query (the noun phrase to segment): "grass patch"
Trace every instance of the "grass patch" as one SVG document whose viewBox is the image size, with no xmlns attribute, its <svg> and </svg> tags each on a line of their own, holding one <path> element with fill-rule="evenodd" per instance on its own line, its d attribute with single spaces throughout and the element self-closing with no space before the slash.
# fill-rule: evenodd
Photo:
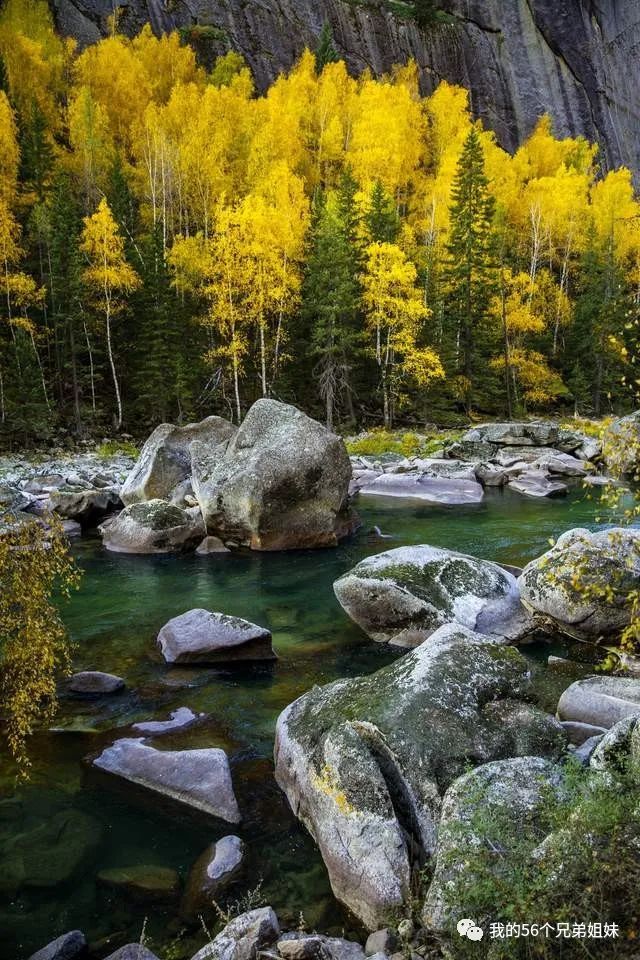
<svg viewBox="0 0 640 960">
<path fill-rule="evenodd" d="M 116 456 L 128 456 L 137 459 L 139 454 L 139 450 L 133 442 L 127 441 L 109 440 L 103 442 L 97 447 L 96 452 L 97 456 L 101 459 L 109 459 Z"/>
<path fill-rule="evenodd" d="M 377 429 L 358 436 L 346 438 L 345 442 L 349 455 L 379 456 L 388 453 L 395 453 L 407 457 L 415 456 L 428 457 L 448 443 L 459 438 L 461 431 L 451 431 L 429 434 L 422 434 L 411 432 L 390 431 L 383 429 Z"/>
</svg>

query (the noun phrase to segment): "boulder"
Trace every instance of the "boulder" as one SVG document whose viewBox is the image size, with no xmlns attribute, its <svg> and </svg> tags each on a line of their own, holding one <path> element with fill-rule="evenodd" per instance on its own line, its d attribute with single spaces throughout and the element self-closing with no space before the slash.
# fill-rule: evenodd
<svg viewBox="0 0 640 960">
<path fill-rule="evenodd" d="M 537 446 L 519 447 L 509 446 L 497 449 L 494 453 L 492 461 L 500 466 L 507 468 L 512 468 L 516 465 L 524 464 L 532 466 L 539 463 L 543 458 L 555 456 L 559 457 L 563 456 L 560 450 Z"/>
<path fill-rule="evenodd" d="M 495 448 L 492 444 L 481 441 L 461 440 L 455 441 L 445 447 L 444 456 L 447 459 L 456 459 L 464 461 L 488 461 L 495 455 Z"/>
<path fill-rule="evenodd" d="M 472 882 L 468 855 L 494 841 L 500 843 L 500 856 L 495 858 L 497 876 L 511 857 L 520 861 L 524 853 L 522 840 L 524 827 L 530 828 L 535 819 L 548 804 L 550 793 L 560 795 L 562 787 L 562 774 L 559 766 L 539 757 L 526 756 L 491 762 L 463 775 L 450 786 L 443 799 L 434 872 L 422 912 L 422 922 L 428 930 L 437 933 L 449 932 L 454 921 L 466 914 L 464 901 L 456 903 L 453 895 L 457 881 Z M 506 844 L 498 829 L 506 820 L 510 825 Z M 487 837 L 483 832 L 489 823 L 494 824 L 494 833 Z M 530 853 L 536 848 L 537 840 L 531 830 Z M 487 918 L 475 917 L 481 926 Z M 508 838 L 513 838 L 513 849 L 508 846 Z"/>
<path fill-rule="evenodd" d="M 122 499 L 125 505 L 157 499 L 170 500 L 176 488 L 191 475 L 191 445 L 195 441 L 201 444 L 211 458 L 220 457 L 226 443 L 236 431 L 236 427 L 222 417 L 212 416 L 200 422 L 177 427 L 172 424 L 162 424 L 155 429 L 142 448 L 138 460 L 128 476 L 121 491 Z"/>
<path fill-rule="evenodd" d="M 489 462 L 478 463 L 475 469 L 475 474 L 478 481 L 484 486 L 494 486 L 498 487 L 502 486 L 508 481 L 509 477 L 508 471 L 504 468 L 496 464 Z"/>
<path fill-rule="evenodd" d="M 27 509 L 34 501 L 34 497 L 27 492 L 11 485 L 2 483 L 0 486 L 0 515 L 4 513 L 15 513 Z"/>
<path fill-rule="evenodd" d="M 190 869 L 180 910 L 182 916 L 189 921 L 196 921 L 199 915 L 213 910 L 213 904 L 228 887 L 237 880 L 243 871 L 245 854 L 245 845 L 239 837 L 231 835 L 222 838 L 209 846 L 195 862 Z"/>
<path fill-rule="evenodd" d="M 146 736 L 157 736 L 190 726 L 203 718 L 206 714 L 196 714 L 189 708 L 185 707 L 181 707 L 171 712 L 169 720 L 163 721 L 146 721 L 133 724 L 131 729 Z"/>
<path fill-rule="evenodd" d="M 400 475 L 384 474 L 369 482 L 359 485 L 359 493 L 365 495 L 395 497 L 416 499 L 427 503 L 451 505 L 478 504 L 484 497 L 482 486 L 474 479 L 453 479 L 416 473 Z"/>
<path fill-rule="evenodd" d="M 613 475 L 619 477 L 637 477 L 640 470 L 640 410 L 626 416 L 615 420 L 605 428 L 602 437 L 602 456 L 607 466 Z"/>
<path fill-rule="evenodd" d="M 263 907 L 243 914 L 235 918 L 208 944 L 195 955 L 191 960 L 256 960 L 259 950 L 274 944 L 281 932 L 276 915 L 271 907 Z"/>
<path fill-rule="evenodd" d="M 593 641 L 602 638 L 616 638 L 630 622 L 629 594 L 640 587 L 640 531 L 630 528 L 617 528 L 595 532 L 577 528 L 562 534 L 553 547 L 542 556 L 527 565 L 519 581 L 522 600 L 526 607 L 539 617 L 550 621 L 563 632 L 575 638 Z"/>
<path fill-rule="evenodd" d="M 29 957 L 28 960 L 74 960 L 78 960 L 86 956 L 87 946 L 87 942 L 82 932 L 78 930 L 74 930 L 62 935 Z"/>
<path fill-rule="evenodd" d="M 212 457 L 205 445 L 195 440 L 192 446 L 192 473 L 194 490 L 204 516 L 207 532 L 257 550 L 277 550 L 332 546 L 354 529 L 354 519 L 348 508 L 348 489 L 351 476 L 351 465 L 343 440 L 292 406 L 268 398 L 254 402 L 241 426 L 231 439 L 222 458 Z"/>
<path fill-rule="evenodd" d="M 365 945 L 365 953 L 368 958 L 379 953 L 390 955 L 394 953 L 398 946 L 398 938 L 392 929 L 388 928 L 383 928 L 371 933 L 368 938 Z"/>
<path fill-rule="evenodd" d="M 0 873 L 0 890 L 9 893 L 14 893 L 24 887 L 39 889 L 55 887 L 71 880 L 94 856 L 102 838 L 102 829 L 99 822 L 80 811 L 71 809 L 57 812 L 29 831 L 14 834 L 2 847 L 2 869 Z"/>
<path fill-rule="evenodd" d="M 268 660 L 276 659 L 272 646 L 272 636 L 269 630 L 240 618 L 221 613 L 198 609 L 193 609 L 168 621 L 159 632 L 157 641 L 165 661 L 170 664 L 209 664 L 222 662 Z"/>
<path fill-rule="evenodd" d="M 460 480 L 474 481 L 476 478 L 474 466 L 467 461 L 441 458 L 414 458 L 411 464 L 411 469 L 423 475 L 431 477 L 437 477 Z"/>
<path fill-rule="evenodd" d="M 561 724 L 566 733 L 571 744 L 578 746 L 595 737 L 599 737 L 606 732 L 605 728 L 600 726 L 573 720 L 562 720 Z"/>
<path fill-rule="evenodd" d="M 557 756 L 567 741 L 558 721 L 520 698 L 530 695 L 530 672 L 526 661 L 517 650 L 455 625 L 442 626 L 427 642 L 374 674 L 313 688 L 283 711 L 276 725 L 275 775 L 293 810 L 314 837 L 327 868 L 333 892 L 369 929 L 378 929 L 387 917 L 410 899 L 412 869 L 434 852 L 442 796 L 451 783 L 471 765 L 517 755 Z"/>
<path fill-rule="evenodd" d="M 567 688 L 560 697 L 557 709 L 558 716 L 561 720 L 583 723 L 607 730 L 626 717 L 640 715 L 640 680 L 626 677 L 598 676 L 576 681 Z"/>
<path fill-rule="evenodd" d="M 528 470 L 509 482 L 508 488 L 522 495 L 534 498 L 546 498 L 564 496 L 567 492 L 567 485 L 558 480 L 551 479 L 544 470 Z"/>
<path fill-rule="evenodd" d="M 285 960 L 365 960 L 365 952 L 359 943 L 335 937 L 330 937 L 318 934 L 289 933 L 278 939 L 277 948 L 278 954 Z"/>
<path fill-rule="evenodd" d="M 542 456 L 538 462 L 539 467 L 553 474 L 576 478 L 583 478 L 587 473 L 587 468 L 584 461 L 577 458 L 566 453 L 550 453 Z"/>
<path fill-rule="evenodd" d="M 74 491 L 61 489 L 52 492 L 49 500 L 51 510 L 63 518 L 75 520 L 86 526 L 94 523 L 122 506 L 119 491 L 113 488 L 109 489 L 98 489 L 78 490 Z"/>
<path fill-rule="evenodd" d="M 138 942 L 125 945 L 121 947 L 113 953 L 104 959 L 106 960 L 159 960 L 159 958 L 149 950 L 145 946 Z"/>
<path fill-rule="evenodd" d="M 117 891 L 138 902 L 145 902 L 156 903 L 171 900 L 177 898 L 180 888 L 180 880 L 176 871 L 170 868 L 156 865 L 135 865 L 101 870 L 97 875 L 97 880 L 101 885 Z"/>
<path fill-rule="evenodd" d="M 126 507 L 117 517 L 100 527 L 106 549 L 115 552 L 138 554 L 158 554 L 178 552 L 195 548 L 196 544 L 201 541 L 205 532 L 199 508 L 184 510 L 163 500 L 154 499 L 144 503 L 138 502 Z"/>
<path fill-rule="evenodd" d="M 231 552 L 218 537 L 212 536 L 206 536 L 201 542 L 196 549 L 196 554 L 203 555 L 226 553 Z"/>
<path fill-rule="evenodd" d="M 590 769 L 605 773 L 633 772 L 637 780 L 638 774 L 638 764 L 640 760 L 640 711 L 637 715 L 627 716 L 619 721 L 601 737 L 590 757 Z"/>
<path fill-rule="evenodd" d="M 190 808 L 234 824 L 239 823 L 241 818 L 233 787 L 228 760 L 224 751 L 216 748 L 206 748 L 177 751 L 159 750 L 146 744 L 143 739 L 127 738 L 117 741 L 103 750 L 101 754 L 92 761 L 93 766 L 120 779 L 144 789 L 152 794 L 170 799 Z"/>
<path fill-rule="evenodd" d="M 334 592 L 343 609 L 373 640 L 385 642 L 410 631 L 415 637 L 414 645 L 424 640 L 435 630 L 446 623 L 457 623 L 479 632 L 512 639 L 521 637 L 529 631 L 530 623 L 520 602 L 516 578 L 497 564 L 465 555 L 443 548 L 422 545 L 396 548 L 364 559 L 334 583 Z"/>
<path fill-rule="evenodd" d="M 67 682 L 68 691 L 79 696 L 90 697 L 114 694 L 124 689 L 126 683 L 120 677 L 99 671 L 82 671 L 72 675 Z"/>
</svg>

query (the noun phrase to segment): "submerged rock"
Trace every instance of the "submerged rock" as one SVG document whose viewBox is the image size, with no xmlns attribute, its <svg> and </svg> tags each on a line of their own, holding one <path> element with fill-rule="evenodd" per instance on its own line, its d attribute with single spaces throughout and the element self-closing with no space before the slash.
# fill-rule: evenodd
<svg viewBox="0 0 640 960">
<path fill-rule="evenodd" d="M 336 597 L 347 614 L 375 641 L 389 641 L 404 633 L 412 633 L 414 646 L 443 624 L 455 622 L 478 632 L 513 639 L 522 637 L 530 630 L 531 624 L 520 602 L 518 585 L 514 576 L 496 564 L 442 548 L 422 545 L 396 548 L 364 559 L 334 583 Z"/>
<path fill-rule="evenodd" d="M 429 641 L 375 674 L 316 687 L 294 702 L 279 717 L 276 729 L 276 778 L 295 812 L 316 840 L 325 863 L 334 893 L 370 929 L 379 928 L 387 916 L 410 898 L 412 867 L 434 851 L 443 793 L 471 765 L 517 755 L 557 756 L 567 742 L 558 721 L 520 699 L 530 693 L 529 665 L 517 650 L 453 624 L 440 628 Z"/>
<path fill-rule="evenodd" d="M 146 744 L 143 739 L 127 738 L 116 741 L 92 761 L 93 766 L 139 787 L 230 823 L 239 823 L 241 818 L 233 787 L 228 760 L 224 751 L 216 748 L 209 748 L 175 751 L 158 750 Z"/>
<path fill-rule="evenodd" d="M 125 688 L 125 681 L 120 677 L 99 671 L 82 671 L 72 675 L 68 680 L 67 689 L 72 693 L 81 696 L 90 697 L 114 694 Z"/>
<path fill-rule="evenodd" d="M 271 907 L 264 907 L 242 914 L 234 919 L 208 944 L 195 955 L 191 960 L 256 960 L 259 951 L 274 944 L 280 933 L 279 924 L 276 915 Z"/>
<path fill-rule="evenodd" d="M 170 664 L 207 664 L 236 661 L 272 660 L 276 658 L 272 646 L 272 636 L 269 630 L 237 617 L 201 609 L 193 609 L 171 620 L 163 626 L 158 635 L 157 641 L 165 661 Z"/>
<path fill-rule="evenodd" d="M 563 692 L 558 703 L 557 713 L 560 720 L 577 722 L 599 728 L 608 729 L 626 717 L 640 715 L 640 680 L 626 677 L 600 676 L 576 681 Z"/>
<path fill-rule="evenodd" d="M 443 800 L 434 872 L 422 912 L 422 921 L 427 929 L 439 933 L 445 933 L 457 918 L 465 915 L 465 902 L 456 902 L 452 895 L 456 883 L 462 880 L 474 883 L 468 856 L 494 839 L 501 843 L 495 867 L 497 876 L 514 857 L 519 863 L 524 853 L 522 846 L 523 827 L 530 827 L 549 803 L 550 795 L 559 795 L 562 788 L 562 772 L 558 766 L 540 757 L 528 756 L 487 763 L 460 777 L 448 789 Z M 498 832 L 501 824 L 510 828 L 498 833 L 498 837 L 485 836 L 483 831 L 488 823 L 494 823 Z M 538 841 L 532 831 L 529 853 L 533 853 Z M 502 833 L 511 838 L 513 848 L 506 847 Z M 487 917 L 473 917 L 482 925 Z M 481 823 L 477 818 L 481 812 Z"/>
<path fill-rule="evenodd" d="M 146 736 L 157 736 L 187 727 L 197 722 L 206 716 L 204 713 L 196 714 L 189 708 L 185 707 L 181 707 L 171 712 L 169 720 L 163 721 L 147 721 L 136 723 L 131 726 L 133 730 Z"/>
<path fill-rule="evenodd" d="M 141 503 L 134 503 L 123 510 L 117 517 L 100 527 L 105 548 L 114 552 L 141 554 L 169 553 L 192 549 L 203 537 L 205 532 L 199 508 L 184 510 L 163 500 L 156 499 Z"/>
<path fill-rule="evenodd" d="M 213 901 L 240 877 L 244 866 L 245 845 L 239 837 L 231 835 L 222 838 L 208 847 L 191 867 L 180 909 L 181 915 L 191 921 L 197 920 L 199 914 L 213 911 Z"/>
<path fill-rule="evenodd" d="M 174 899 L 179 895 L 180 881 L 177 872 L 171 868 L 155 865 L 137 865 L 101 870 L 97 875 L 97 879 L 100 884 L 125 894 L 136 901 L 145 902 L 160 902 Z"/>
<path fill-rule="evenodd" d="M 78 930 L 74 930 L 62 935 L 30 956 L 27 960 L 74 960 L 78 960 L 86 956 L 87 946 L 87 942 L 83 933 Z"/>
<path fill-rule="evenodd" d="M 268 399 L 260 399 L 250 408 L 243 423 L 229 443 L 222 458 L 212 457 L 204 445 L 196 441 L 192 447 L 192 469 L 194 490 L 202 511 L 208 533 L 259 550 L 278 550 L 332 546 L 354 529 L 354 518 L 349 512 L 347 502 L 351 465 L 343 440 L 292 406 Z"/>
<path fill-rule="evenodd" d="M 225 443 L 237 430 L 229 421 L 217 416 L 211 416 L 200 422 L 177 427 L 172 424 L 160 424 L 146 441 L 135 464 L 122 487 L 121 496 L 125 505 L 157 499 L 170 500 L 176 488 L 191 475 L 191 445 L 195 440 L 204 445 L 210 457 L 221 454 L 220 445 Z"/>
<path fill-rule="evenodd" d="M 14 892 L 22 888 L 45 888 L 54 887 L 71 880 L 95 853 L 102 839 L 102 827 L 94 818 L 74 809 L 58 812 L 30 831 L 16 834 L 2 846 L 2 868 L 0 872 L 0 888 L 6 892 Z"/>
<path fill-rule="evenodd" d="M 578 528 L 563 533 L 550 550 L 526 566 L 519 581 L 522 601 L 529 610 L 540 617 L 549 619 L 563 632 L 578 639 L 593 640 L 603 637 L 617 637 L 630 621 L 629 593 L 640 588 L 640 531 L 630 528 L 617 528 L 595 532 Z"/>
</svg>

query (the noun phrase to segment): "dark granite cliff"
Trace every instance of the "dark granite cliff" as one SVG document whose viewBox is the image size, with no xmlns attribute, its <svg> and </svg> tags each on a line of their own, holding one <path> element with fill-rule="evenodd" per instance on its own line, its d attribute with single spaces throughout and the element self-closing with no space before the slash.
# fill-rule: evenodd
<svg viewBox="0 0 640 960">
<path fill-rule="evenodd" d="M 355 73 L 369 66 L 376 75 L 413 56 L 419 65 L 424 91 L 429 92 L 443 78 L 470 88 L 473 109 L 496 133 L 500 144 L 513 150 L 530 131 L 539 115 L 548 111 L 558 134 L 582 134 L 600 143 L 605 167 L 626 163 L 637 173 L 640 169 L 640 9 L 639 0 L 442 0 L 441 9 L 450 15 L 446 23 L 421 31 L 412 20 L 400 18 L 389 10 L 384 0 L 123 0 L 120 27 L 133 35 L 147 20 L 157 32 L 199 24 L 213 28 L 202 33 L 212 55 L 233 47 L 245 56 L 262 88 L 280 71 L 291 66 L 305 45 L 314 46 L 324 21 L 330 22 L 338 49 Z M 95 40 L 106 31 L 106 19 L 113 9 L 113 0 L 50 0 L 61 32 L 75 36 L 83 45 Z"/>
</svg>

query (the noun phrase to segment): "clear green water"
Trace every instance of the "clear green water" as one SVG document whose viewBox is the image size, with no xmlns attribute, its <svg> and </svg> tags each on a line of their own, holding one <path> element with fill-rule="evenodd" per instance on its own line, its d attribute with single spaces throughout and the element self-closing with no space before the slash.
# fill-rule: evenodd
<svg viewBox="0 0 640 960">
<path fill-rule="evenodd" d="M 431 543 L 518 566 L 544 551 L 549 539 L 574 526 L 595 526 L 597 507 L 578 491 L 565 500 L 534 501 L 496 490 L 477 507 L 426 507 L 407 501 L 367 498 L 358 505 L 364 526 L 355 538 L 335 550 L 285 554 L 163 558 L 130 557 L 105 553 L 98 540 L 84 539 L 73 548 L 84 573 L 81 589 L 64 612 L 76 648 L 75 669 L 101 669 L 121 675 L 128 682 L 126 692 L 102 702 L 63 701 L 56 725 L 61 731 L 39 734 L 35 739 L 32 782 L 16 791 L 8 776 L 3 783 L 0 810 L 0 863 L 6 863 L 9 838 L 29 832 L 61 810 L 83 811 L 93 818 L 102 837 L 92 856 L 69 880 L 50 888 L 23 889 L 0 900 L 0 958 L 19 960 L 69 928 L 80 927 L 92 942 L 114 933 L 121 935 L 114 945 L 138 938 L 147 915 L 147 935 L 159 951 L 181 931 L 174 904 L 138 905 L 95 884 L 95 873 L 107 867 L 155 864 L 175 867 L 184 877 L 191 863 L 207 844 L 230 831 L 142 805 L 96 780 L 82 759 L 123 733 L 131 723 L 150 718 L 166 719 L 172 709 L 184 705 L 209 716 L 201 726 L 155 741 L 161 746 L 221 746 L 228 751 L 243 819 L 240 831 L 251 851 L 247 888 L 263 880 L 264 897 L 280 914 L 282 922 L 296 925 L 302 909 L 309 926 L 341 929 L 350 924 L 332 899 L 322 863 L 310 839 L 291 815 L 272 777 L 273 724 L 280 710 L 312 685 L 376 670 L 398 655 L 369 641 L 346 617 L 333 596 L 332 582 L 363 556 L 408 543 Z M 165 620 L 197 605 L 237 615 L 270 627 L 279 659 L 274 665 L 219 669 L 167 669 L 155 655 L 154 638 Z M 195 930 L 171 956 L 190 956 L 205 937 Z M 542 663 L 549 649 L 530 648 L 528 655 Z M 374 523 L 394 539 L 382 541 L 370 533 Z M 550 704 L 557 693 L 549 679 L 545 688 Z"/>
</svg>

